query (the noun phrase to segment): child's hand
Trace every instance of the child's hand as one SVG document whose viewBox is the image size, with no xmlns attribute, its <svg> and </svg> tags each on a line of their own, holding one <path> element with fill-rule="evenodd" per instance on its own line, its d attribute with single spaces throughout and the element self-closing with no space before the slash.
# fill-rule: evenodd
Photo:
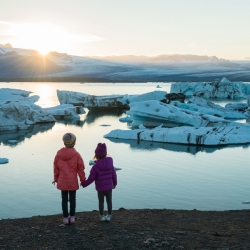
<svg viewBox="0 0 250 250">
<path fill-rule="evenodd" d="M 56 181 L 54 181 L 51 183 L 55 185 Z"/>
<path fill-rule="evenodd" d="M 117 187 L 115 186 L 112 188 L 115 189 Z"/>
</svg>

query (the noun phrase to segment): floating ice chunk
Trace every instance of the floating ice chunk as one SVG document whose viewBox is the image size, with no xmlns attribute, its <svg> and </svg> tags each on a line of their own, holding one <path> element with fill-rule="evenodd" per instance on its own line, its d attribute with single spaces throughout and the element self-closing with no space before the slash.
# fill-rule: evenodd
<svg viewBox="0 0 250 250">
<path fill-rule="evenodd" d="M 129 94 L 121 95 L 115 94 L 111 95 L 99 96 L 91 95 L 84 93 L 68 91 L 63 91 L 57 90 L 57 94 L 60 104 L 70 104 L 83 106 L 91 110 L 101 110 L 118 108 L 121 109 L 129 109 L 129 104 L 135 102 L 150 100 L 161 100 L 165 99 L 166 91 L 159 91 L 159 90 L 151 92 L 138 95 L 127 95 Z"/>
<path fill-rule="evenodd" d="M 221 106 L 212 102 L 199 97 L 193 97 L 187 102 L 189 103 L 172 102 L 171 104 L 175 106 L 180 108 L 199 112 L 203 114 L 207 114 L 230 119 L 245 119 L 250 116 L 247 112 L 243 115 L 244 109 L 248 108 L 246 104 L 244 105 L 240 103 L 234 104 L 228 104 L 224 107 Z"/>
<path fill-rule="evenodd" d="M 8 140 L 9 143 L 17 143 L 19 141 L 15 140 Z"/>
<path fill-rule="evenodd" d="M 233 82 L 229 81 L 226 77 L 223 77 L 222 80 L 216 80 L 212 82 L 182 82 L 172 83 L 170 93 L 182 93 L 186 95 L 187 96 L 194 96 L 206 98 L 227 98 L 231 99 L 238 98 L 244 98 L 246 94 L 247 95 L 249 94 L 250 86 L 250 84 L 244 83 L 240 81 L 238 82 Z"/>
<path fill-rule="evenodd" d="M 78 114 L 84 114 L 86 113 L 83 107 L 78 107 L 74 106 L 71 104 L 63 104 L 54 107 L 48 108 L 43 108 L 42 110 L 46 111 L 54 116 L 78 116 L 80 118 Z"/>
<path fill-rule="evenodd" d="M 95 164 L 96 162 L 94 160 L 90 160 L 89 163 L 90 166 Z"/>
<path fill-rule="evenodd" d="M 0 93 L 0 106 L 7 102 L 11 100 L 24 100 L 33 92 L 17 89 L 5 88 L 1 88 Z"/>
<path fill-rule="evenodd" d="M 243 201 L 242 204 L 250 204 L 250 201 Z"/>
<path fill-rule="evenodd" d="M 56 122 L 54 121 L 56 121 L 54 117 L 46 111 L 33 109 L 33 105 L 29 102 L 23 101 L 9 101 L 1 106 L 0 109 L 0 131 L 19 130 L 27 129 L 30 125 L 38 123 Z"/>
<path fill-rule="evenodd" d="M 242 111 L 244 111 L 248 109 L 248 104 L 246 103 L 236 102 L 238 103 L 229 103 L 225 105 L 225 108 L 227 108 L 231 110 Z"/>
<path fill-rule="evenodd" d="M 0 158 L 0 164 L 5 164 L 9 162 L 10 161 L 6 158 Z"/>
<path fill-rule="evenodd" d="M 156 88 L 161 88 L 161 86 L 159 85 L 157 85 Z"/>
<path fill-rule="evenodd" d="M 109 124 L 100 124 L 102 125 L 98 125 L 101 126 L 112 126 Z"/>
<path fill-rule="evenodd" d="M 187 125 L 197 127 L 209 127 L 232 126 L 244 126 L 243 124 L 227 120 L 211 115 L 205 114 L 187 109 L 176 107 L 170 104 L 166 104 L 155 100 L 150 100 L 150 101 L 131 103 L 130 106 L 130 110 L 125 113 L 129 114 L 133 119 L 131 126 L 136 127 L 148 120 L 152 121 L 160 121 L 161 123 L 166 122 L 171 122 L 176 124 L 176 126 L 181 125 Z"/>
<path fill-rule="evenodd" d="M 125 117 L 119 118 L 119 121 L 122 122 L 131 122 L 134 120 L 129 116 L 128 115 Z"/>
<path fill-rule="evenodd" d="M 167 128 L 149 129 L 145 129 L 123 130 L 117 129 L 110 132 L 103 137 L 105 138 L 126 139 L 130 139 L 140 141 L 148 141 L 157 142 L 176 143 L 186 144 L 203 145 L 226 145 L 250 143 L 250 127 L 248 126 L 208 127 L 193 127 L 183 126 L 181 127 Z"/>
</svg>

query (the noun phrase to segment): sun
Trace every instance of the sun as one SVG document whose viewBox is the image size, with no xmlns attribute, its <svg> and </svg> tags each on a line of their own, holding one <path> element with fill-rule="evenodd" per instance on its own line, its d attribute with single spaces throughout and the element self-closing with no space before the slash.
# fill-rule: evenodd
<svg viewBox="0 0 250 250">
<path fill-rule="evenodd" d="M 16 42 L 21 45 L 19 45 L 19 47 L 33 49 L 39 52 L 39 54 L 43 55 L 43 56 L 47 55 L 50 51 L 53 51 L 62 50 L 62 47 L 65 46 L 65 37 L 67 37 L 67 33 L 65 33 L 63 29 L 57 26 L 50 24 L 46 23 L 28 24 L 30 23 L 26 24 L 21 24 L 18 26 L 16 26 L 14 31 L 13 32 L 17 37 Z"/>
<path fill-rule="evenodd" d="M 45 56 L 51 51 L 49 49 L 45 48 L 42 48 L 38 49 L 39 54 L 43 56 Z"/>
</svg>

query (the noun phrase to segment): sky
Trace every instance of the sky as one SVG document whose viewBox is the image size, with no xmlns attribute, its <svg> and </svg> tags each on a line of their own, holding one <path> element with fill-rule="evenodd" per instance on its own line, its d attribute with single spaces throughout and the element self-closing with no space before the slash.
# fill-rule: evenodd
<svg viewBox="0 0 250 250">
<path fill-rule="evenodd" d="M 225 59 L 242 59 L 250 56 L 250 0 L 42 0 L 0 0 L 0 44 L 10 43 L 14 47 L 18 48 L 35 49 L 45 54 L 49 51 L 55 51 L 72 55 L 87 56 L 133 55 L 156 56 L 162 54 L 189 54 L 214 56 Z"/>
</svg>

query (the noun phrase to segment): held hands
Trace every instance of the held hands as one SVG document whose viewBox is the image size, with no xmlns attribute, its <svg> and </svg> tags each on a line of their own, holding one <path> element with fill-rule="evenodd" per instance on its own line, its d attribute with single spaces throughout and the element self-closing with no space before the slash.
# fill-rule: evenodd
<svg viewBox="0 0 250 250">
<path fill-rule="evenodd" d="M 112 188 L 115 189 L 117 187 L 115 186 Z"/>
<path fill-rule="evenodd" d="M 53 181 L 52 184 L 55 185 L 56 181 Z"/>
</svg>

